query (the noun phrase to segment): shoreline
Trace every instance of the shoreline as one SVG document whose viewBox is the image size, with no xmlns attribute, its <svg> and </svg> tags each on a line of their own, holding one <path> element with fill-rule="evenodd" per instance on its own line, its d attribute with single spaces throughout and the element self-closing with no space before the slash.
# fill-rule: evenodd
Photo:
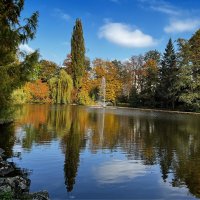
<svg viewBox="0 0 200 200">
<path fill-rule="evenodd" d="M 190 112 L 186 111 L 170 110 L 165 110 L 153 108 L 138 108 L 123 106 L 125 107 L 121 106 L 108 106 L 104 107 L 93 105 L 90 106 L 89 104 L 87 107 L 98 108 L 105 108 L 110 109 L 108 108 L 115 109 L 120 109 L 135 110 L 139 111 L 154 112 L 170 113 L 173 114 L 173 113 L 177 114 L 181 114 L 194 115 L 200 115 L 200 112 Z M 71 103 L 70 105 L 72 105 Z"/>
<path fill-rule="evenodd" d="M 159 109 L 143 108 L 138 108 L 128 107 L 124 107 L 116 106 L 116 108 L 121 109 L 125 109 L 138 110 L 152 112 L 157 112 L 170 113 L 183 114 L 192 115 L 190 114 L 196 115 L 200 115 L 200 112 L 195 112 L 181 111 L 175 110 L 177 111 L 173 110 L 165 110 Z"/>
<path fill-rule="evenodd" d="M 6 156 L 4 155 L 5 151 L 4 149 L 0 148 L 0 199 L 18 199 L 39 200 L 50 200 L 48 191 L 43 190 L 36 192 L 30 192 L 30 187 L 31 181 L 28 176 L 28 173 L 19 168 L 14 164 L 16 163 L 10 162 L 8 161 Z"/>
</svg>

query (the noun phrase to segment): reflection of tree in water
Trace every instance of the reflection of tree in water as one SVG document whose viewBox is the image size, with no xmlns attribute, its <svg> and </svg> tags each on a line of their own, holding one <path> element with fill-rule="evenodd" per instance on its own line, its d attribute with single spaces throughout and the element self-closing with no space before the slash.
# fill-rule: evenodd
<svg viewBox="0 0 200 200">
<path fill-rule="evenodd" d="M 71 118 L 72 107 L 63 105 L 54 105 L 49 112 L 47 119 L 47 126 L 49 131 L 51 131 L 56 132 L 56 136 L 60 138 L 61 138 L 70 130 L 72 117 Z"/>
<path fill-rule="evenodd" d="M 76 179 L 79 163 L 79 158 L 81 149 L 85 146 L 84 136 L 85 128 L 85 121 L 86 113 L 82 112 L 78 109 L 73 110 L 71 127 L 69 131 L 63 138 L 62 142 L 64 146 L 65 150 L 65 161 L 64 168 L 65 178 L 65 182 L 67 189 L 68 193 L 72 191 L 75 183 L 75 177 Z"/>
<path fill-rule="evenodd" d="M 8 157 L 12 157 L 13 155 L 12 149 L 14 145 L 15 141 L 14 126 L 14 124 L 11 124 L 7 125 L 0 125 L 0 148 L 4 149 L 5 151 L 5 155 Z"/>
<path fill-rule="evenodd" d="M 80 135 L 75 131 L 76 129 L 75 124 L 73 121 L 69 134 L 67 135 L 66 142 L 66 147 L 65 162 L 64 166 L 65 178 L 65 183 L 67 187 L 67 191 L 70 192 L 73 190 L 73 187 L 75 183 L 75 180 L 77 173 L 79 162 L 80 144 Z"/>
<path fill-rule="evenodd" d="M 144 164 L 158 164 L 159 162 L 163 180 L 171 182 L 173 186 L 177 187 L 186 185 L 191 193 L 195 195 L 196 197 L 200 197 L 200 137 L 199 132 L 200 128 L 199 117 L 190 116 L 183 120 L 173 119 L 155 119 L 151 121 L 147 118 L 135 119 L 131 122 L 132 126 L 128 132 L 130 133 L 123 135 L 127 138 L 123 141 L 119 141 L 123 147 L 127 151 L 129 159 L 138 159 L 143 160 Z M 173 172 L 173 176 L 172 180 L 168 180 L 168 174 Z M 154 127 L 153 129 L 149 127 Z"/>
<path fill-rule="evenodd" d="M 51 140 L 55 138 L 59 138 L 66 134 L 69 130 L 71 125 L 71 118 L 70 113 L 71 113 L 70 109 L 72 109 L 68 106 L 50 106 L 33 105 L 33 109 L 32 106 L 25 106 L 21 108 L 18 112 L 18 114 L 20 113 L 24 113 L 23 118 L 22 116 L 19 120 L 19 124 L 22 124 L 23 131 L 25 131 L 25 134 L 23 138 L 23 148 L 30 149 L 32 148 L 32 144 L 34 143 L 38 144 L 42 144 L 46 142 L 50 142 Z"/>
<path fill-rule="evenodd" d="M 86 110 L 78 107 L 72 106 L 58 105 L 48 106 L 34 105 L 32 106 L 25 106 L 20 109 L 20 113 L 24 113 L 25 117 L 24 116 L 19 120 L 19 124 L 22 124 L 23 130 L 25 133 L 23 140 L 23 148 L 31 149 L 33 143 L 39 144 L 43 144 L 50 141 L 55 138 L 61 138 L 62 140 L 61 144 L 64 148 L 65 157 L 66 157 L 64 168 L 66 180 L 67 190 L 72 191 L 74 185 L 79 163 L 79 157 L 80 149 L 84 142 L 83 137 L 85 131 L 88 125 L 88 118 Z"/>
<path fill-rule="evenodd" d="M 164 182 L 170 182 L 174 187 L 187 186 L 190 192 L 197 197 L 200 197 L 200 136 L 199 132 L 200 128 L 199 118 L 192 115 L 169 115 L 161 114 L 161 116 L 155 117 L 151 117 L 146 115 L 138 116 L 117 115 L 110 113 L 106 113 L 104 127 L 103 143 L 100 142 L 99 128 L 98 123 L 102 121 L 94 116 L 90 118 L 90 124 L 93 128 L 93 133 L 91 145 L 92 150 L 100 148 L 105 149 L 116 149 L 120 146 L 127 154 L 127 159 L 142 160 L 144 165 L 152 165 L 159 164 L 162 176 Z M 168 176 L 170 172 L 172 176 Z"/>
</svg>

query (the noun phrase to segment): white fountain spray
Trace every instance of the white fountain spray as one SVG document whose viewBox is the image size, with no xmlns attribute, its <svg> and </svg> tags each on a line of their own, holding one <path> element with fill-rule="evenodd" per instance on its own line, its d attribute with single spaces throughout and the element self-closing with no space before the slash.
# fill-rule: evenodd
<svg viewBox="0 0 200 200">
<path fill-rule="evenodd" d="M 106 92 L 106 81 L 104 76 L 102 79 L 101 87 L 102 101 L 103 99 L 102 106 L 105 107 L 106 105 L 106 98 L 105 100 Z"/>
</svg>

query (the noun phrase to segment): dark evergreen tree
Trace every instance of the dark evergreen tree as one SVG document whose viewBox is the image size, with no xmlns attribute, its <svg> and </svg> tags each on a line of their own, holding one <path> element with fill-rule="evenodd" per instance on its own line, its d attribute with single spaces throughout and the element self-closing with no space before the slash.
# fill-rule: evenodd
<svg viewBox="0 0 200 200">
<path fill-rule="evenodd" d="M 162 61 L 161 62 L 161 66 L 159 76 L 159 84 L 157 90 L 157 94 L 159 103 L 161 107 L 165 107 L 174 109 L 176 100 L 177 100 L 177 81 L 178 71 L 176 63 L 176 57 L 173 45 L 172 40 L 170 39 L 165 50 Z"/>
<path fill-rule="evenodd" d="M 28 42 L 29 39 L 33 39 L 35 35 L 37 26 L 38 16 L 37 12 L 33 13 L 31 17 L 25 19 L 23 25 L 20 24 L 22 20 L 20 17 L 21 12 L 24 6 L 24 0 L 1 0 L 0 3 L 0 64 L 0 113 L 5 119 L 5 114 L 7 110 L 12 91 L 22 83 L 30 78 L 32 71 L 34 65 L 35 65 L 38 58 L 38 53 L 36 52 L 28 55 L 21 51 L 21 62 L 19 59 L 19 45 Z"/>
<path fill-rule="evenodd" d="M 86 68 L 85 53 L 85 49 L 83 33 L 82 24 L 80 19 L 77 19 L 74 27 L 72 36 L 71 41 L 71 55 L 72 69 L 72 73 L 73 83 L 75 88 L 78 89 L 81 87 L 82 78 L 85 72 Z"/>
</svg>

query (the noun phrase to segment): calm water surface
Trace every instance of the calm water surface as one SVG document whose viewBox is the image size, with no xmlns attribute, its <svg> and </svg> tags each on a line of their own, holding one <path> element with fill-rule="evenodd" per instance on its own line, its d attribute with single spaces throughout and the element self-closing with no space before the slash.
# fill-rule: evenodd
<svg viewBox="0 0 200 200">
<path fill-rule="evenodd" d="M 200 115 L 194 115 L 172 114 L 167 113 L 149 112 L 125 109 L 114 109 L 108 108 L 104 109 L 76 106 L 27 105 L 18 108 L 16 115 L 17 120 L 13 125 L 0 129 L 0 147 L 6 149 L 6 153 L 20 168 L 29 170 L 31 182 L 30 191 L 36 191 L 44 189 L 49 191 L 51 199 L 145 199 L 195 199 L 200 198 Z"/>
</svg>

